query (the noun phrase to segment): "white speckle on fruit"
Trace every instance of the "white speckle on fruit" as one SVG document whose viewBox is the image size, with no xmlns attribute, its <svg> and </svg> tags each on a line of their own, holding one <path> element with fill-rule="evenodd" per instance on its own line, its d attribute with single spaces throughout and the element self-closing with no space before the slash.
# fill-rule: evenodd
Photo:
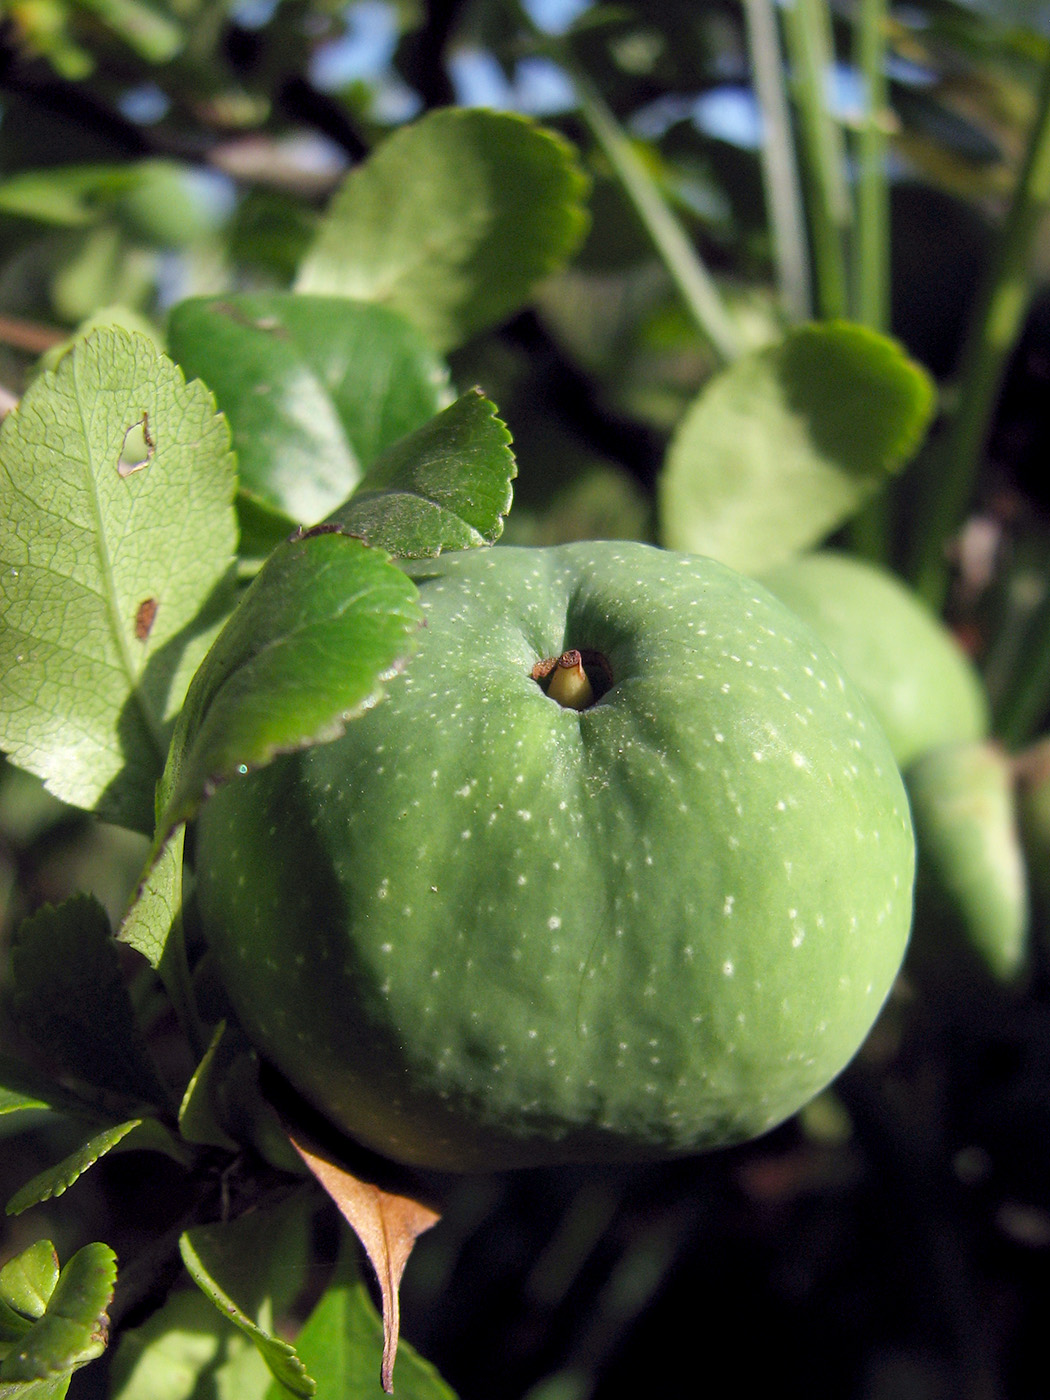
<svg viewBox="0 0 1050 1400">
<path fill-rule="evenodd" d="M 723 916 L 727 918 L 732 915 L 735 903 L 735 896 L 731 894 L 726 894 L 723 905 Z"/>
<path fill-rule="evenodd" d="M 723 975 L 727 977 L 733 977 L 735 970 L 735 966 L 732 960 L 726 960 L 722 966 Z"/>
<path fill-rule="evenodd" d="M 548 920 L 548 927 L 551 931 L 555 931 L 561 928 L 562 924 L 562 919 L 558 915 L 553 915 Z"/>
</svg>

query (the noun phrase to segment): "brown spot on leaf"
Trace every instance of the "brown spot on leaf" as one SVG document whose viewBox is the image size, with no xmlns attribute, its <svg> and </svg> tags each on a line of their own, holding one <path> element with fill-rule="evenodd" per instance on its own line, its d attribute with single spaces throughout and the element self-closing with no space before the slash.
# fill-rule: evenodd
<svg viewBox="0 0 1050 1400">
<path fill-rule="evenodd" d="M 135 636 L 140 641 L 145 641 L 148 637 L 155 619 L 158 607 L 158 600 L 153 597 L 147 597 L 138 606 L 135 618 Z"/>
</svg>

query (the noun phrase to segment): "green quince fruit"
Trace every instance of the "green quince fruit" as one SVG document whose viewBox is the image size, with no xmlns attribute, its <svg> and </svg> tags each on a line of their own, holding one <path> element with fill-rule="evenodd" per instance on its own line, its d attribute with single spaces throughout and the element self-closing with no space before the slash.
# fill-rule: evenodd
<svg viewBox="0 0 1050 1400">
<path fill-rule="evenodd" d="M 1025 959 L 1028 923 L 1028 895 L 1024 856 L 1017 820 L 1013 766 L 1007 754 L 993 743 L 945 744 L 924 754 L 906 773 L 919 851 L 919 911 L 917 938 L 928 931 L 941 944 L 960 933 L 986 971 L 1004 982 L 1017 975 Z M 921 946 L 916 949 L 920 962 L 927 950 Z"/>
<path fill-rule="evenodd" d="M 872 564 L 827 550 L 793 559 L 763 576 L 763 583 L 812 627 L 836 656 L 868 702 L 883 727 L 902 770 L 929 749 L 942 744 L 980 740 L 989 734 L 989 714 L 986 693 L 974 667 L 950 632 L 894 574 Z"/>
<path fill-rule="evenodd" d="M 314 1105 L 351 1136 L 396 1160 L 438 1169 L 483 1170 L 543 1163 L 661 1158 L 749 1138 L 784 1120 L 827 1084 L 857 1051 L 888 993 L 904 953 L 911 920 L 914 849 L 907 799 L 889 745 L 862 698 L 815 635 L 762 587 L 715 562 L 638 544 L 598 543 L 456 552 L 413 565 L 426 618 L 420 650 L 381 702 L 332 743 L 289 755 L 220 789 L 203 808 L 197 831 L 198 894 L 205 932 L 236 1011 L 253 1042 Z"/>
</svg>

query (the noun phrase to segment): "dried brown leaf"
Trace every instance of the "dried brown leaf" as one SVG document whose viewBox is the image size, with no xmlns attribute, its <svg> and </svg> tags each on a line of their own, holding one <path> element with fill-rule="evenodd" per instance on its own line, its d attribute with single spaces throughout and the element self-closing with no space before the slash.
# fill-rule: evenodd
<svg viewBox="0 0 1050 1400">
<path fill-rule="evenodd" d="M 337 1207 L 357 1235 L 375 1270 L 381 1292 L 384 1334 L 381 1380 L 384 1392 L 393 1393 L 392 1375 L 399 1334 L 399 1286 L 409 1256 L 418 1236 L 437 1222 L 440 1214 L 429 1205 L 411 1196 L 388 1190 L 355 1174 L 300 1129 L 284 1123 L 288 1138 L 306 1166 Z"/>
</svg>

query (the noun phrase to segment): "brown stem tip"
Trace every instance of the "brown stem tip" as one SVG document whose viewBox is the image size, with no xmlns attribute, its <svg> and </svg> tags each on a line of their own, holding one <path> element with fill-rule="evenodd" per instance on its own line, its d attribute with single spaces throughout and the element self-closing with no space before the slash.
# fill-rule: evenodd
<svg viewBox="0 0 1050 1400">
<path fill-rule="evenodd" d="M 545 687 L 547 695 L 565 708 L 580 710 L 588 708 L 610 688 L 612 679 L 608 661 L 598 653 L 569 649 L 557 657 L 550 657 L 536 663 L 532 672 L 532 678 Z"/>
</svg>

